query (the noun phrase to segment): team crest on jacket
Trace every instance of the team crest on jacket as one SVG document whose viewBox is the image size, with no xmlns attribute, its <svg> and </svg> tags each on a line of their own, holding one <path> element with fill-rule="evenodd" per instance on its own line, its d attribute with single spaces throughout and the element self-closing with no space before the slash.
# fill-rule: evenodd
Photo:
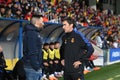
<svg viewBox="0 0 120 80">
<path fill-rule="evenodd" d="M 74 43 L 75 41 L 75 39 L 73 37 L 71 40 L 71 43 Z"/>
</svg>

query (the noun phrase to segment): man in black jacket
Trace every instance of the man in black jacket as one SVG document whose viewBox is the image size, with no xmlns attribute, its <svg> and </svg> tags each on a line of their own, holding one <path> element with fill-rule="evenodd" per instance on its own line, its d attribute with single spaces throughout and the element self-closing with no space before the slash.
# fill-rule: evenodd
<svg viewBox="0 0 120 80">
<path fill-rule="evenodd" d="M 61 62 L 64 67 L 64 80 L 84 80 L 84 76 L 83 73 L 84 69 L 83 62 L 84 58 L 83 54 L 84 56 L 85 46 L 86 44 L 84 40 L 83 39 L 75 29 L 74 31 L 75 23 L 74 25 L 74 20 L 71 19 L 73 18 L 67 17 L 69 18 L 65 18 L 63 21 L 63 29 L 65 33 L 65 34 L 62 38 L 62 44 L 60 54 L 61 52 L 61 58 L 62 58 Z"/>
<path fill-rule="evenodd" d="M 42 68 L 41 70 L 42 66 L 42 56 L 43 58 L 42 53 L 42 42 L 41 37 L 39 32 L 41 28 L 42 30 L 43 26 L 43 19 L 41 15 L 33 15 L 33 17 L 32 17 L 30 22 L 32 22 L 24 27 L 23 38 L 23 53 L 24 67 L 26 74 L 26 80 L 39 80 L 42 74 Z"/>
<path fill-rule="evenodd" d="M 16 63 L 14 68 L 13 69 L 13 73 L 12 71 L 13 75 L 13 78 L 16 80 L 17 80 L 18 77 L 18 80 L 26 80 L 25 72 L 24 67 L 24 62 L 22 57 L 21 59 L 16 62 L 18 63 Z"/>
</svg>

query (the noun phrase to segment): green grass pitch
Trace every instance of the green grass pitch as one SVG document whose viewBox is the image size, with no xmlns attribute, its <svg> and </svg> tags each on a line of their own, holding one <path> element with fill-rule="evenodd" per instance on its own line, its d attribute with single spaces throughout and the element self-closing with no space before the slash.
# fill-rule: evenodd
<svg viewBox="0 0 120 80">
<path fill-rule="evenodd" d="M 106 66 L 101 67 L 101 69 L 97 71 L 93 71 L 85 75 L 85 80 L 120 80 L 120 63 L 115 63 L 117 64 L 114 64 Z M 58 79 L 61 80 L 63 80 L 63 78 Z"/>
</svg>

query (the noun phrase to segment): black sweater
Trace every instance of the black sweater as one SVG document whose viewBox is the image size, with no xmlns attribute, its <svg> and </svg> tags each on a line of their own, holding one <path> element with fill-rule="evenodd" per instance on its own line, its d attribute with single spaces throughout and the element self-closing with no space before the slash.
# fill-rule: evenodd
<svg viewBox="0 0 120 80">
<path fill-rule="evenodd" d="M 79 68 L 75 69 L 73 65 L 74 62 L 77 61 L 81 61 L 82 63 L 83 53 L 84 49 L 85 51 L 84 47 L 85 49 L 85 43 L 81 36 L 77 33 L 74 31 L 70 32 L 72 33 L 68 33 L 63 36 L 62 41 L 61 51 L 60 51 L 62 59 L 65 59 L 65 71 L 68 72 L 72 72 L 70 73 L 77 72 L 81 71 L 82 72 L 84 68 L 83 69 L 83 65 L 80 65 Z"/>
</svg>

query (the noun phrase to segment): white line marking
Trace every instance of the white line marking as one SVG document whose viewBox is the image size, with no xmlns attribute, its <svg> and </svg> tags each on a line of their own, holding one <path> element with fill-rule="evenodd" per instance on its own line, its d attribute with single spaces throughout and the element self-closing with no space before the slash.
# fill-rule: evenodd
<svg viewBox="0 0 120 80">
<path fill-rule="evenodd" d="M 120 75 L 116 75 L 115 78 L 116 78 L 120 77 Z"/>
<path fill-rule="evenodd" d="M 113 80 L 115 78 L 108 78 L 110 79 L 106 79 L 109 80 Z"/>
</svg>

